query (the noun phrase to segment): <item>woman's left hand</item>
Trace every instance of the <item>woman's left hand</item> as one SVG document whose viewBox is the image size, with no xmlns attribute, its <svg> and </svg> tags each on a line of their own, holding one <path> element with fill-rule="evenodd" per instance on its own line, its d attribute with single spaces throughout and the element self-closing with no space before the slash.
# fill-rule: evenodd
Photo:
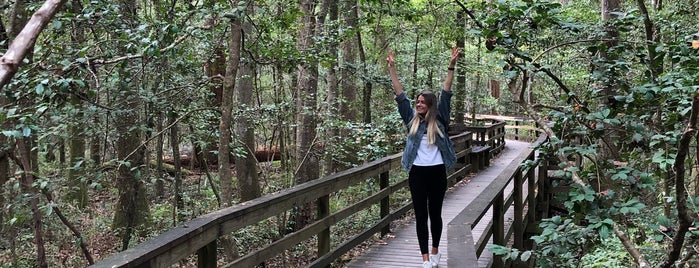
<svg viewBox="0 0 699 268">
<path fill-rule="evenodd" d="M 457 60 L 460 53 L 459 48 L 455 45 L 451 47 L 453 48 L 452 49 L 450 61 L 451 64 L 449 65 L 453 67 L 456 63 Z"/>
</svg>

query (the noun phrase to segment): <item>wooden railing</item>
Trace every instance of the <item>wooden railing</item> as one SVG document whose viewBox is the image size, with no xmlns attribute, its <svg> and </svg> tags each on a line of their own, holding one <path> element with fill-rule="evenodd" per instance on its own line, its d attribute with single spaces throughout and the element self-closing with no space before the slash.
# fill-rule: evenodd
<svg viewBox="0 0 699 268">
<path fill-rule="evenodd" d="M 413 205 L 409 202 L 391 210 L 390 196 L 402 189 L 407 189 L 407 179 L 403 178 L 392 184 L 389 180 L 389 172 L 400 172 L 401 153 L 373 161 L 364 165 L 340 172 L 272 194 L 201 216 L 132 248 L 114 255 L 98 263 L 93 267 L 166 267 L 196 253 L 198 267 L 217 267 L 217 244 L 218 238 L 293 209 L 301 204 L 324 199 L 342 190 L 376 177 L 381 189 L 358 202 L 333 212 L 326 206 L 318 206 L 318 220 L 299 230 L 261 247 L 223 267 L 254 267 L 276 256 L 282 252 L 314 236 L 318 238 L 318 256 L 308 267 L 326 267 L 350 250 L 379 232 L 385 235 L 389 230 L 389 224 L 409 211 Z M 337 245 L 330 245 L 330 229 L 339 222 L 361 211 L 377 211 L 368 209 L 377 204 L 380 208 L 376 222 L 351 238 Z M 473 170 L 470 160 L 473 133 L 469 132 L 451 136 L 457 155 L 456 167 L 448 172 L 448 184 L 453 186 Z M 478 137 L 498 138 L 500 134 L 477 134 Z M 487 140 L 483 142 L 496 144 L 500 142 Z M 477 131 L 491 131 L 489 127 Z"/>
<path fill-rule="evenodd" d="M 491 119 L 479 119 L 475 122 L 464 129 L 473 133 L 474 146 L 485 146 L 489 147 L 490 155 L 492 156 L 498 154 L 505 147 L 505 127 L 506 123 L 503 121 Z"/>
<path fill-rule="evenodd" d="M 522 117 L 511 116 L 491 115 L 481 115 L 483 114 L 475 116 L 477 120 L 495 120 L 499 122 L 505 122 L 505 138 L 508 139 L 521 141 L 532 142 L 536 140 L 539 136 L 541 134 L 541 130 L 538 125 L 534 120 L 528 118 Z"/>
<path fill-rule="evenodd" d="M 447 225 L 448 249 L 448 267 L 479 267 L 478 261 L 489 242 L 500 245 L 507 245 L 511 241 L 513 248 L 524 249 L 527 228 L 533 228 L 534 223 L 542 216 L 537 214 L 538 209 L 537 204 L 548 202 L 544 192 L 546 192 L 546 165 L 544 160 L 538 158 L 535 147 L 524 151 L 518 156 L 470 203 Z M 472 230 L 478 226 L 484 228 L 481 237 L 473 237 Z M 502 259 L 496 256 L 493 260 L 493 267 L 504 267 Z M 504 215 L 509 210 L 513 210 L 514 217 L 506 221 Z M 548 138 L 543 134 L 535 143 L 542 143 Z M 492 218 L 483 217 L 490 211 L 492 212 Z"/>
</svg>

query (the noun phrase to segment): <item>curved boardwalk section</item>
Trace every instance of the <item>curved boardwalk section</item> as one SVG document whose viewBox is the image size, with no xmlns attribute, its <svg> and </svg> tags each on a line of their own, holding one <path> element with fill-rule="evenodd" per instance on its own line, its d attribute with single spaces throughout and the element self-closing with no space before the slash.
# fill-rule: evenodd
<svg viewBox="0 0 699 268">
<path fill-rule="evenodd" d="M 442 217 L 445 225 L 440 245 L 442 256 L 439 267 L 447 267 L 447 242 L 448 236 L 446 224 L 450 222 L 495 178 L 518 156 L 532 145 L 531 143 L 507 140 L 505 148 L 499 156 L 492 160 L 489 167 L 478 172 L 468 183 L 460 184 L 448 190 L 444 201 Z M 411 224 L 397 227 L 393 232 L 393 236 L 385 239 L 383 244 L 374 244 L 367 252 L 348 263 L 345 267 L 355 268 L 366 267 L 379 268 L 384 267 L 388 268 L 403 267 L 421 267 L 422 262 L 416 237 L 415 224 Z M 493 256 L 486 250 L 478 261 L 480 267 L 489 267 Z M 478 225 L 473 230 L 473 237 L 476 241 L 481 235 L 485 226 Z M 512 218 L 510 210 L 504 218 Z"/>
</svg>

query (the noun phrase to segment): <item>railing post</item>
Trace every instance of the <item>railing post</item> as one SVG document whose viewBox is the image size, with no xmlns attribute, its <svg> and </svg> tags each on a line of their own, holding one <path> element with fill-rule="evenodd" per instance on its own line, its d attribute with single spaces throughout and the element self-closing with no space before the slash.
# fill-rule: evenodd
<svg viewBox="0 0 699 268">
<path fill-rule="evenodd" d="M 330 235 L 330 228 L 326 228 L 318 233 L 318 258 L 324 255 L 330 251 L 330 246 L 331 242 Z M 317 204 L 318 218 L 322 219 L 330 215 L 329 195 L 325 195 L 317 199 Z"/>
<path fill-rule="evenodd" d="M 541 158 L 538 173 L 537 186 L 538 190 L 537 192 L 536 221 L 548 217 L 548 208 L 549 204 L 548 199 L 549 189 L 547 186 L 549 181 L 548 176 L 549 160 L 546 158 Z"/>
<path fill-rule="evenodd" d="M 537 191 L 536 187 L 537 183 L 537 178 L 535 172 L 541 169 L 541 161 L 536 162 L 534 153 L 532 154 L 529 160 L 535 161 L 536 165 L 532 166 L 529 170 L 527 176 L 528 188 L 528 192 L 527 196 L 529 209 L 527 214 L 528 216 L 528 223 L 527 225 L 529 229 L 534 227 L 529 225 L 536 223 L 536 208 L 538 207 L 537 198 Z"/>
<path fill-rule="evenodd" d="M 388 196 L 381 199 L 380 204 L 380 218 L 382 219 L 389 215 L 390 213 L 390 205 L 389 201 L 390 199 Z M 380 189 L 382 190 L 388 187 L 389 187 L 389 172 L 384 172 L 379 175 L 379 179 Z M 390 225 L 385 225 L 381 230 L 381 235 L 382 237 L 390 232 Z"/>
<path fill-rule="evenodd" d="M 201 248 L 197 251 L 197 268 L 213 268 L 217 267 L 217 240 L 214 240 L 205 246 Z"/>
<path fill-rule="evenodd" d="M 517 169 L 514 175 L 514 190 L 513 194 L 514 200 L 514 218 L 513 222 L 514 236 L 514 248 L 521 249 L 523 248 L 523 230 L 524 216 L 523 193 L 522 195 L 523 187 L 523 182 L 522 169 L 521 167 Z"/>
<path fill-rule="evenodd" d="M 503 191 L 500 191 L 493 201 L 492 209 L 493 211 L 493 244 L 502 245 L 506 245 L 504 239 L 505 235 L 504 231 L 504 196 Z M 504 267 L 503 259 L 497 256 L 494 256 L 493 261 L 493 267 L 498 268 Z"/>
</svg>

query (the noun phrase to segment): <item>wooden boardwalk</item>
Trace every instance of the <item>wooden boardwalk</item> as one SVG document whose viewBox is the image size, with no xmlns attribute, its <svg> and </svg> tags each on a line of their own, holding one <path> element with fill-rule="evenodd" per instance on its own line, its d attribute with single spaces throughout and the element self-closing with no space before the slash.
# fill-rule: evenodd
<svg viewBox="0 0 699 268">
<path fill-rule="evenodd" d="M 447 230 L 446 225 L 468 204 L 508 165 L 525 149 L 529 147 L 530 143 L 511 140 L 507 140 L 505 148 L 495 159 L 491 160 L 490 166 L 484 170 L 479 171 L 468 183 L 462 183 L 448 190 L 444 202 L 442 215 L 444 226 L 440 246 L 442 257 L 438 267 L 442 268 L 447 267 Z M 390 237 L 384 238 L 385 243 L 372 245 L 367 252 L 351 261 L 345 267 L 350 268 L 361 268 L 366 267 L 377 268 L 422 267 L 422 261 L 416 236 L 415 223 L 397 227 Z M 486 249 L 479 260 L 479 267 L 489 267 L 493 257 Z M 474 241 L 480 237 L 486 225 L 480 224 L 473 231 Z M 513 213 L 510 209 L 505 216 L 506 222 L 513 218 Z M 492 218 L 492 212 L 484 215 L 484 219 Z"/>
</svg>

